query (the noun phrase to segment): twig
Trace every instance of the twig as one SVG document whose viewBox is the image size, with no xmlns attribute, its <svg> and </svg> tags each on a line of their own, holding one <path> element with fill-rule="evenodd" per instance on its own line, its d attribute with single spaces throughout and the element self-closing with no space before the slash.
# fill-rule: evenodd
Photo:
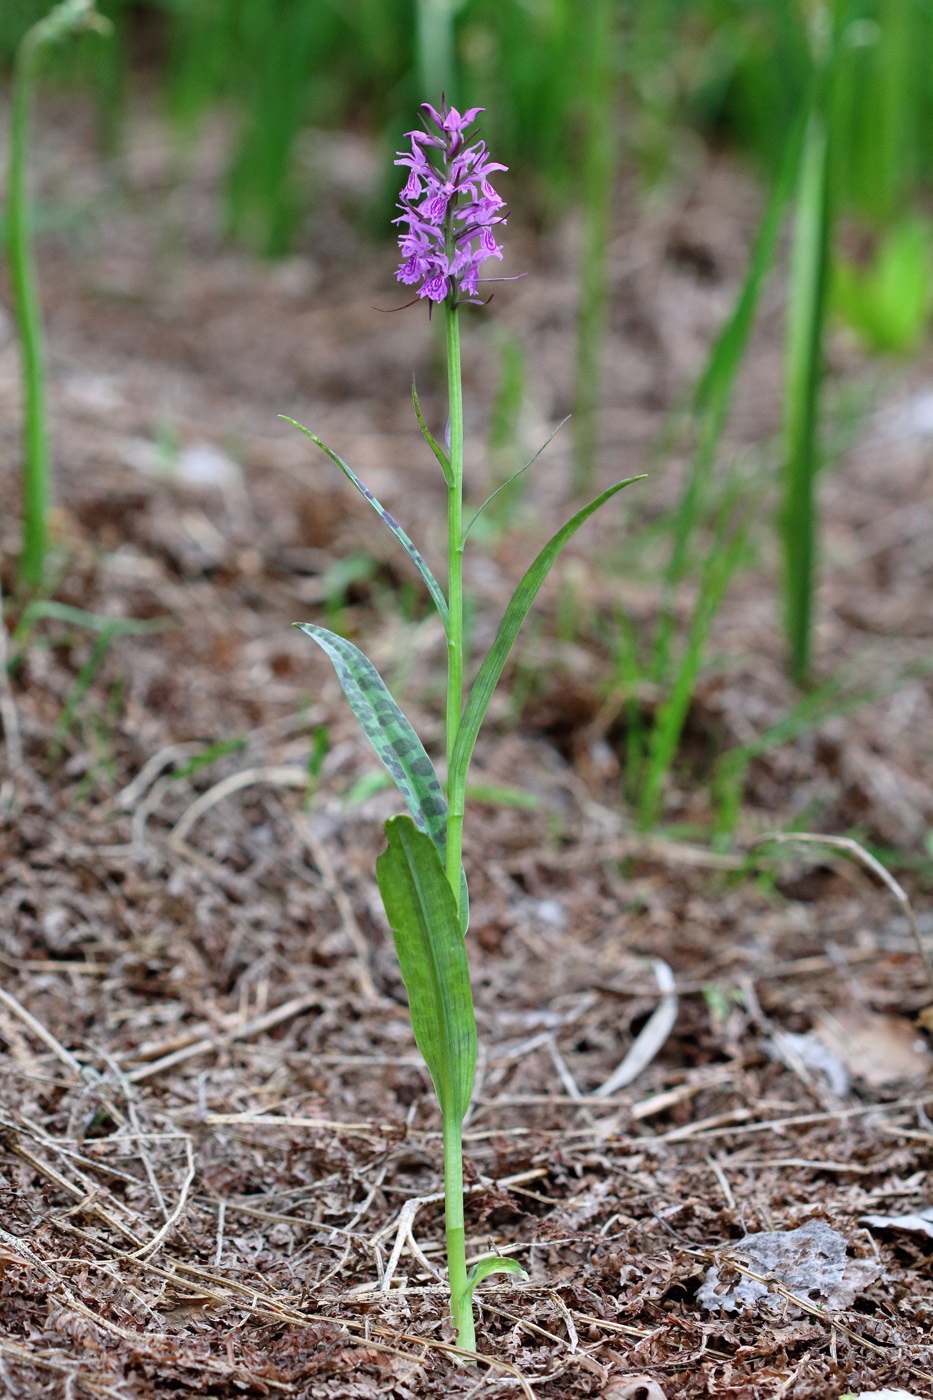
<svg viewBox="0 0 933 1400">
<path fill-rule="evenodd" d="M 925 1095 L 880 1103 L 873 1103 L 836 1109 L 828 1112 L 789 1115 L 783 1118 L 774 1118 L 730 1125 L 717 1124 L 712 1120 L 705 1120 L 659 1136 L 654 1142 L 676 1142 L 692 1135 L 702 1140 L 725 1135 L 741 1135 L 766 1131 L 777 1132 L 787 1127 L 807 1126 L 851 1118 L 862 1117 L 903 1108 L 916 1108 L 933 1101 L 933 1091 Z M 721 1119 L 735 1115 L 721 1115 Z M 879 1128 L 884 1129 L 883 1123 Z"/>
<path fill-rule="evenodd" d="M 674 975 L 668 964 L 659 958 L 653 958 L 652 966 L 661 996 L 661 1002 L 639 1033 L 623 1060 L 602 1086 L 594 1091 L 596 1098 L 606 1098 L 638 1077 L 657 1055 L 667 1040 L 677 1019 L 678 1007 Z"/>
<path fill-rule="evenodd" d="M 18 1141 L 19 1129 L 5 1129 L 13 1140 L 8 1145 L 8 1150 L 31 1166 L 35 1171 L 77 1201 L 75 1209 L 89 1209 L 101 1220 L 135 1246 L 139 1247 L 140 1241 L 130 1228 L 96 1201 L 97 1189 L 86 1182 L 81 1189 L 53 1167 L 33 1154 Z"/>
<path fill-rule="evenodd" d="M 385 1292 L 389 1291 L 394 1273 L 406 1242 L 413 1243 L 412 1228 L 416 1216 L 422 1205 L 443 1201 L 444 1197 L 443 1193 L 435 1193 L 430 1196 L 412 1198 L 404 1203 L 398 1217 L 395 1241 L 380 1283 L 380 1291 Z M 387 1231 L 383 1230 L 372 1239 L 372 1245 L 383 1238 Z M 437 1278 L 437 1272 L 429 1265 L 429 1272 Z"/>
<path fill-rule="evenodd" d="M 224 1231 L 226 1208 L 226 1202 L 222 1200 L 218 1203 L 217 1218 L 217 1224 L 216 1243 L 214 1261 L 214 1267 L 219 1268 L 222 1262 L 224 1239 Z"/>
<path fill-rule="evenodd" d="M 729 1209 L 736 1210 L 737 1204 L 728 1179 L 722 1166 L 709 1154 L 707 1158 L 707 1162 L 720 1187 Z"/>
<path fill-rule="evenodd" d="M 779 832 L 760 838 L 752 844 L 758 845 L 768 842 L 788 843 L 823 844 L 851 855 L 880 879 L 886 886 L 900 905 L 905 916 L 930 989 L 933 994 L 933 959 L 925 945 L 910 901 L 904 889 L 882 863 L 853 838 L 812 833 L 797 833 Z"/>
<path fill-rule="evenodd" d="M 570 1352 L 575 1353 L 579 1346 L 579 1339 L 577 1331 L 572 1315 L 561 1297 L 555 1290 L 549 1290 L 548 1296 L 563 1318 L 568 1332 L 568 1343 Z"/>
<path fill-rule="evenodd" d="M 567 1341 L 537 1324 L 519 1317 L 503 1308 L 492 1304 L 484 1296 L 483 1303 L 483 1309 L 493 1315 L 502 1317 L 517 1326 L 520 1330 L 541 1336 L 561 1347 L 568 1347 Z"/>
<path fill-rule="evenodd" d="M 242 1025 L 239 1029 L 200 1039 L 186 1046 L 181 1047 L 151 1062 L 127 1072 L 125 1076 L 128 1083 L 135 1084 L 173 1067 L 186 1060 L 241 1040 L 249 1039 L 319 1004 L 321 994 L 317 992 L 297 997 L 265 1012 Z"/>
<path fill-rule="evenodd" d="M 14 781 L 23 763 L 23 749 L 16 706 L 8 671 L 8 659 L 7 636 L 3 613 L 2 583 L 0 583 L 0 721 L 2 721 L 5 741 L 7 768 L 10 777 Z"/>
<path fill-rule="evenodd" d="M 208 1297 L 221 1304 L 228 1305 L 231 1293 L 251 1300 L 253 1314 L 306 1328 L 310 1320 L 307 1313 L 281 1303 L 272 1296 L 233 1279 L 217 1275 L 207 1268 L 172 1259 L 169 1269 L 120 1250 L 107 1242 L 90 1238 L 85 1231 L 74 1230 L 76 1234 L 94 1244 L 104 1244 L 114 1256 L 134 1263 L 170 1282 L 175 1288 L 189 1286 L 193 1296 Z M 343 1330 L 364 1333 L 366 1344 L 387 1351 L 394 1350 L 379 1339 L 385 1338 L 398 1343 L 408 1343 L 474 1361 L 514 1377 L 518 1381 L 527 1400 L 537 1400 L 526 1377 L 514 1366 L 493 1356 L 466 1351 L 451 1344 L 406 1333 L 400 1333 L 367 1319 L 339 1318 L 315 1312 L 314 1322 L 331 1324 Z M 178 1275 L 185 1275 L 198 1280 L 198 1286 L 189 1285 Z M 61 1228 L 63 1222 L 53 1219 L 53 1223 Z"/>
<path fill-rule="evenodd" d="M 87 1070 L 60 1042 L 49 1030 L 21 1005 L 19 1001 L 4 989 L 0 988 L 0 1003 L 19 1019 L 82 1081 L 95 1077 L 92 1071 Z"/>
<path fill-rule="evenodd" d="M 404 1203 L 397 1217 L 373 1236 L 370 1243 L 373 1247 L 395 1231 L 396 1237 L 380 1286 L 380 1291 L 387 1292 L 407 1239 L 413 1247 L 413 1253 L 436 1278 L 436 1272 L 417 1248 L 411 1234 L 414 1219 L 422 1206 L 441 1202 L 445 1199 L 443 1191 L 409 1199 Z M 490 1183 L 485 1181 L 465 1189 L 465 1195 L 488 1191 L 491 1186 L 508 1187 L 539 1178 L 547 1173 L 546 1169 L 538 1168 Z"/>
<path fill-rule="evenodd" d="M 130 1126 L 136 1140 L 138 1154 L 141 1160 L 154 1196 L 164 1219 L 168 1219 L 168 1210 L 160 1187 L 152 1158 L 145 1144 L 145 1135 L 140 1124 L 132 1087 L 129 1081 L 111 1055 L 101 1051 L 102 1056 L 118 1083 L 124 1094 Z"/>
<path fill-rule="evenodd" d="M 189 1192 L 196 1173 L 194 1154 L 191 1139 L 186 1136 L 184 1140 L 187 1162 L 187 1169 L 176 1205 L 156 1235 L 133 1253 L 133 1257 L 142 1258 L 152 1255 L 157 1251 L 182 1216 L 187 1202 Z"/>
<path fill-rule="evenodd" d="M 557 1045 L 555 1032 L 551 1030 L 548 1034 L 545 1044 L 553 1064 L 569 1098 L 579 1104 L 582 1099 L 582 1094 L 562 1056 Z"/>
<path fill-rule="evenodd" d="M 192 848 L 188 846 L 186 838 L 193 827 L 208 810 L 222 800 L 243 788 L 259 784 L 268 784 L 279 787 L 285 786 L 306 789 L 308 781 L 307 771 L 294 766 L 266 766 L 247 769 L 231 775 L 215 784 L 200 796 L 190 805 L 171 831 L 168 838 L 170 846 L 176 853 L 191 857 Z"/>
<path fill-rule="evenodd" d="M 89 1376 L 78 1361 L 60 1361 L 38 1353 L 34 1345 L 28 1348 L 20 1346 L 10 1339 L 0 1339 L 0 1353 L 5 1354 L 18 1364 L 33 1366 L 67 1377 L 65 1394 L 70 1395 L 70 1383 L 79 1376 L 82 1385 L 96 1395 L 110 1397 L 114 1400 L 125 1400 L 125 1392 L 116 1390 Z M 9 1395 L 16 1394 L 11 1385 Z"/>
<path fill-rule="evenodd" d="M 65 1146 L 60 1142 L 44 1133 L 40 1128 L 22 1118 L 15 1121 L 0 1110 L 0 1130 L 32 1138 L 44 1147 L 78 1166 L 82 1166 L 137 1187 L 144 1185 L 142 1179 L 132 1173 L 124 1171 L 107 1162 L 96 1160 Z"/>
<path fill-rule="evenodd" d="M 115 795 L 112 805 L 123 810 L 130 810 L 164 769 L 178 760 L 201 755 L 205 749 L 205 744 L 198 742 L 171 743 L 156 752 L 145 764 L 135 778 Z M 241 736 L 234 736 L 239 749 L 241 737 L 243 748 L 254 749 L 267 740 L 286 737 L 325 720 L 326 713 L 322 706 L 283 717 L 249 731 Z"/>
<path fill-rule="evenodd" d="M 371 1001 L 378 999 L 378 994 L 372 978 L 369 947 L 356 918 L 350 901 L 336 877 L 332 864 L 325 848 L 314 836 L 310 822 L 293 817 L 292 824 L 299 838 L 307 848 L 319 871 L 325 887 L 336 905 L 345 932 L 357 955 L 358 969 L 357 979 L 360 993 L 364 1000 Z"/>
<path fill-rule="evenodd" d="M 116 794 L 112 800 L 114 808 L 127 811 L 134 807 L 150 785 L 161 774 L 164 769 L 178 760 L 196 756 L 205 751 L 202 743 L 190 741 L 166 745 L 151 756 L 134 779 Z"/>
</svg>

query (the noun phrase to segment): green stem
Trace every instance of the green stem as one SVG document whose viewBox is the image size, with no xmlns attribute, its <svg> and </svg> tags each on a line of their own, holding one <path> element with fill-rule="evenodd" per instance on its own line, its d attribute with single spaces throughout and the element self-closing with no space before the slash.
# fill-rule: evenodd
<svg viewBox="0 0 933 1400">
<path fill-rule="evenodd" d="M 463 585 L 462 574 L 463 546 L 462 500 L 463 490 L 463 413 L 459 325 L 456 305 L 445 304 L 450 422 L 448 505 L 448 599 L 449 613 L 446 730 L 449 800 L 446 843 L 446 875 L 459 906 L 465 797 L 465 784 L 455 782 L 450 765 L 462 717 L 463 665 Z M 452 1321 L 457 1330 L 457 1345 L 472 1351 L 476 1349 L 472 1297 L 466 1293 L 466 1276 L 462 1148 L 462 1116 L 443 1112 L 443 1139 L 446 1237 Z"/>
<path fill-rule="evenodd" d="M 455 895 L 459 900 L 464 806 L 462 795 L 455 799 L 455 789 L 462 794 L 462 785 L 453 783 L 450 764 L 461 720 L 463 680 L 463 592 L 462 569 L 463 547 L 462 505 L 463 483 L 463 414 L 458 309 L 447 305 L 445 309 L 447 341 L 450 433 L 449 455 L 450 467 L 450 483 L 448 487 L 448 603 L 449 607 L 448 676 L 446 711 L 446 737 L 450 798 L 446 850 L 446 872 Z"/>
<path fill-rule="evenodd" d="M 452 1321 L 457 1330 L 457 1345 L 471 1351 L 475 1351 L 475 1331 L 471 1296 L 466 1294 L 467 1280 L 466 1270 L 461 1121 L 457 1116 L 445 1115 L 443 1123 L 444 1176 L 446 1237 Z"/>
</svg>

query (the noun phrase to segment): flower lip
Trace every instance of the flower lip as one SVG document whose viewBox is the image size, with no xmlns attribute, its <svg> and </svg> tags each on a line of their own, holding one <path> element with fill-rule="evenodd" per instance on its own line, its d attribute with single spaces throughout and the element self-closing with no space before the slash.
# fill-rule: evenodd
<svg viewBox="0 0 933 1400">
<path fill-rule="evenodd" d="M 492 231 L 495 225 L 508 222 L 504 202 L 488 180 L 492 173 L 508 170 L 505 165 L 491 160 L 484 140 L 467 145 L 471 125 L 484 109 L 476 106 L 461 113 L 442 100 L 440 110 L 425 102 L 422 109 L 437 130 L 407 132 L 412 150 L 398 153 L 394 164 L 408 168 L 409 173 L 397 204 L 401 212 L 393 222 L 400 226 L 399 245 L 403 260 L 396 271 L 397 280 L 409 286 L 421 281 L 417 296 L 429 301 L 429 307 L 446 300 L 453 308 L 465 301 L 480 305 L 477 294 L 478 270 L 488 258 L 502 259 L 503 253 Z"/>
</svg>

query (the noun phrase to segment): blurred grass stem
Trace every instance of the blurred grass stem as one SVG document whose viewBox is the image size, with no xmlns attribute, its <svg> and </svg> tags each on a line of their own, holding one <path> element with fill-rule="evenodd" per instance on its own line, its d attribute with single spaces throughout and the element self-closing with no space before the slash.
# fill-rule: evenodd
<svg viewBox="0 0 933 1400">
<path fill-rule="evenodd" d="M 457 103 L 455 67 L 454 16 L 460 7 L 459 0 L 418 0 L 417 11 L 418 63 L 421 90 L 436 102 L 442 93 L 451 106 Z"/>
<path fill-rule="evenodd" d="M 13 79 L 7 207 L 9 269 L 13 303 L 20 343 L 23 381 L 22 545 L 18 571 L 24 583 L 35 590 L 42 586 L 48 545 L 48 521 L 51 502 L 51 488 L 46 395 L 46 362 L 41 306 L 32 243 L 32 230 L 28 186 L 28 156 L 31 101 L 43 48 L 83 29 L 108 34 L 113 26 L 93 9 L 93 0 L 65 0 L 26 32 L 17 49 Z"/>
<path fill-rule="evenodd" d="M 810 112 L 802 155 L 791 260 L 786 349 L 785 460 L 783 519 L 786 625 L 790 651 L 790 675 L 800 685 L 806 684 L 811 668 L 813 597 L 815 588 L 817 519 L 816 478 L 819 466 L 819 405 L 822 374 L 822 350 L 827 298 L 830 226 L 829 135 L 824 113 L 818 102 Z"/>
<path fill-rule="evenodd" d="M 573 426 L 575 445 L 574 491 L 578 495 L 590 490 L 596 471 L 598 440 L 598 417 L 608 306 L 608 257 L 611 229 L 617 142 L 613 117 L 612 87 L 613 69 L 613 7 L 609 0 L 592 0 L 587 12 L 584 55 L 585 91 L 582 190 L 583 225 Z"/>
</svg>

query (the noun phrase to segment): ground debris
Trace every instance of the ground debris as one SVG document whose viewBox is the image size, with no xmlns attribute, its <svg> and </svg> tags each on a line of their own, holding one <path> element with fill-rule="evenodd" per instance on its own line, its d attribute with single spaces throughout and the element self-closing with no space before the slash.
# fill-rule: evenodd
<svg viewBox="0 0 933 1400">
<path fill-rule="evenodd" d="M 750 1268 L 759 1274 L 770 1275 L 792 1293 L 837 1309 L 850 1307 L 856 1296 L 879 1277 L 882 1269 L 874 1260 L 848 1260 L 845 1237 L 818 1218 L 792 1230 L 751 1234 L 731 1245 L 731 1253 L 748 1259 Z M 705 1308 L 732 1311 L 762 1303 L 788 1310 L 788 1296 L 769 1291 L 768 1283 L 744 1275 L 733 1285 L 727 1287 L 723 1275 L 729 1268 L 711 1265 L 696 1298 Z"/>
</svg>

